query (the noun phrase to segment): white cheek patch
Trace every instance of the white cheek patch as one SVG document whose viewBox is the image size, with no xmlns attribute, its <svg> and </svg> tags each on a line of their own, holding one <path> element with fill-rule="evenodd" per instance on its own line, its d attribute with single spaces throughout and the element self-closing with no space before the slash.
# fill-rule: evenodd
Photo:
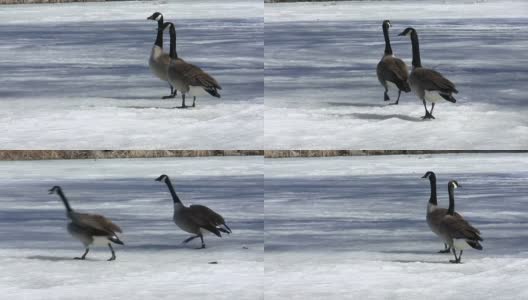
<svg viewBox="0 0 528 300">
<path fill-rule="evenodd" d="M 162 15 L 161 14 L 159 15 L 154 19 L 157 21 L 159 21 L 161 19 Z"/>
<path fill-rule="evenodd" d="M 458 188 L 458 186 L 456 182 L 453 182 L 453 184 L 454 188 Z"/>
</svg>

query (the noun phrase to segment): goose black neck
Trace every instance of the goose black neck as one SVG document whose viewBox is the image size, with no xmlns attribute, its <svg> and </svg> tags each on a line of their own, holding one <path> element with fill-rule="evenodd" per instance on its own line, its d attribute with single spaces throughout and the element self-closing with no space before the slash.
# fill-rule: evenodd
<svg viewBox="0 0 528 300">
<path fill-rule="evenodd" d="M 454 187 L 450 185 L 448 185 L 449 201 L 448 214 L 453 216 L 455 207 L 454 198 Z"/>
<path fill-rule="evenodd" d="M 429 201 L 430 204 L 437 205 L 437 198 L 436 183 L 436 179 L 435 175 L 431 175 L 429 176 L 431 191 L 431 193 Z"/>
<path fill-rule="evenodd" d="M 172 25 L 169 30 L 170 34 L 170 51 L 169 56 L 173 59 L 179 58 L 178 57 L 176 50 L 176 31 L 174 25 Z"/>
<path fill-rule="evenodd" d="M 69 204 L 68 200 L 67 199 L 64 194 L 63 195 L 62 189 L 58 189 L 57 192 L 58 196 L 59 195 L 65 206 L 67 211 L 69 212 L 73 211 Z"/>
<path fill-rule="evenodd" d="M 384 54 L 387 55 L 391 55 L 393 54 L 390 42 L 388 31 L 388 27 L 387 25 L 383 25 L 383 31 L 385 42 L 385 49 Z"/>
<path fill-rule="evenodd" d="M 174 204 L 175 203 L 180 203 L 181 205 L 181 201 L 177 195 L 175 191 L 169 178 L 166 178 L 165 182 L 172 196 Z"/>
<path fill-rule="evenodd" d="M 159 21 L 158 19 L 158 29 L 157 36 L 155 41 L 155 45 L 161 48 L 163 48 L 163 26 L 164 22 L 163 21 L 163 17 L 160 17 Z"/>
<path fill-rule="evenodd" d="M 419 45 L 419 42 L 417 33 L 414 31 L 412 31 L 411 34 L 412 47 L 413 57 L 412 64 L 414 68 L 423 66 L 421 64 Z"/>
</svg>

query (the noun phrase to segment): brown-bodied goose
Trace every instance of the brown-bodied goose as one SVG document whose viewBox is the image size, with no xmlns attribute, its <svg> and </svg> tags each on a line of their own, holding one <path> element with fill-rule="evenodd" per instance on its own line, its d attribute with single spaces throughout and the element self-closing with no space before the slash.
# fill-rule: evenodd
<svg viewBox="0 0 528 300">
<path fill-rule="evenodd" d="M 448 182 L 449 203 L 449 207 L 447 212 L 440 221 L 438 229 L 439 229 L 439 233 L 442 238 L 451 248 L 452 252 L 455 256 L 455 260 L 451 260 L 452 263 L 460 263 L 462 254 L 464 249 L 473 248 L 481 251 L 483 248 L 479 241 L 484 241 L 480 236 L 480 232 L 461 217 L 456 217 L 454 209 L 455 205 L 454 200 L 454 190 L 460 186 L 457 181 L 453 180 Z M 457 258 L 457 250 L 461 251 Z"/>
<path fill-rule="evenodd" d="M 195 235 L 184 240 L 183 243 L 187 243 L 198 237 L 201 239 L 201 246 L 199 249 L 205 248 L 203 234 L 208 231 L 221 238 L 221 232 L 229 234 L 233 231 L 226 225 L 223 217 L 206 206 L 198 205 L 191 205 L 188 207 L 184 206 L 175 191 L 168 176 L 164 174 L 154 180 L 161 182 L 165 182 L 173 198 L 174 208 L 173 220 L 178 227 L 182 230 Z"/>
<path fill-rule="evenodd" d="M 222 89 L 216 80 L 210 75 L 198 67 L 185 61 L 178 57 L 176 49 L 176 33 L 174 24 L 170 22 L 165 22 L 163 30 L 169 27 L 171 43 L 170 44 L 170 56 L 173 57 L 168 68 L 168 80 L 171 85 L 181 92 L 182 96 L 182 106 L 179 108 L 187 108 L 185 101 L 186 94 L 193 96 L 193 107 L 195 107 L 196 96 L 209 94 L 215 97 L 220 98 L 218 91 Z"/>
<path fill-rule="evenodd" d="M 385 49 L 384 54 L 377 66 L 377 76 L 379 81 L 384 88 L 384 101 L 389 101 L 388 91 L 389 87 L 398 89 L 398 96 L 397 101 L 393 104 L 397 105 L 399 102 L 401 91 L 410 92 L 410 87 L 407 81 L 408 79 L 408 70 L 406 64 L 401 59 L 394 57 L 390 42 L 388 31 L 390 26 L 392 26 L 389 20 L 384 20 L 382 26 L 385 42 Z"/>
<path fill-rule="evenodd" d="M 421 64 L 418 36 L 414 28 L 408 27 L 403 32 L 398 35 L 403 36 L 410 36 L 412 44 L 412 70 L 409 79 L 410 87 L 423 103 L 426 113 L 421 119 L 434 119 L 432 113 L 436 102 L 444 100 L 454 103 L 457 100 L 453 97 L 453 93 L 458 93 L 458 92 L 454 84 L 437 71 L 431 69 L 423 68 Z M 426 101 L 432 103 L 431 111 L 428 111 Z"/>
<path fill-rule="evenodd" d="M 442 219 L 447 213 L 448 209 L 438 207 L 437 200 L 436 177 L 435 173 L 431 171 L 427 171 L 422 178 L 428 178 L 430 182 L 430 186 L 431 190 L 430 196 L 427 207 L 426 215 L 426 219 L 428 224 L 430 228 L 436 235 L 440 237 L 439 229 L 440 223 Z M 439 253 L 449 253 L 451 250 L 447 243 L 444 243 L 444 250 L 440 250 Z M 464 220 L 463 217 L 456 212 L 454 212 L 454 217 Z"/>
<path fill-rule="evenodd" d="M 50 194 L 57 193 L 65 205 L 67 217 L 71 220 L 67 227 L 68 232 L 74 237 L 81 241 L 85 247 L 85 253 L 80 257 L 76 257 L 74 258 L 84 260 L 89 251 L 89 246 L 93 244 L 107 244 L 111 251 L 112 255 L 109 261 L 116 260 L 115 250 L 112 247 L 111 242 L 118 244 L 124 245 L 115 232 L 123 233 L 120 227 L 115 224 L 108 219 L 101 215 L 75 212 L 71 207 L 60 186 L 54 186 L 49 191 Z"/>
<path fill-rule="evenodd" d="M 167 73 L 168 67 L 170 63 L 171 59 L 170 55 L 164 52 L 163 51 L 163 32 L 161 29 L 163 28 L 164 20 L 163 16 L 160 12 L 156 12 L 147 18 L 147 20 L 153 20 L 158 22 L 158 27 L 156 39 L 151 51 L 149 59 L 149 66 L 153 74 L 157 77 L 163 81 L 168 82 Z M 175 97 L 177 92 L 169 82 L 171 90 L 171 95 L 167 96 L 163 96 L 162 99 L 173 98 Z"/>
</svg>

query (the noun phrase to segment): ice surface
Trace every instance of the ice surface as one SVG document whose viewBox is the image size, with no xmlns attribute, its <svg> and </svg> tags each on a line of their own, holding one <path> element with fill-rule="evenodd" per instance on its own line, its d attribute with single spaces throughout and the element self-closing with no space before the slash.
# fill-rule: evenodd
<svg viewBox="0 0 528 300">
<path fill-rule="evenodd" d="M 324 3 L 266 4 L 265 67 L 266 109 L 265 114 L 265 148 L 271 149 L 524 149 L 528 146 L 527 97 L 524 86 L 528 79 L 528 19 L 523 15 L 528 7 L 527 2 L 488 1 L 439 4 L 420 1 L 387 1 Z M 434 111 L 435 121 L 420 121 L 425 112 L 422 103 L 413 93 L 403 94 L 399 106 L 389 106 L 383 99 L 383 89 L 376 78 L 376 66 L 383 54 L 384 44 L 380 23 L 385 19 L 390 19 L 393 26 L 390 31 L 394 53 L 410 66 L 412 58 L 410 38 L 396 36 L 407 27 L 412 25 L 418 32 L 423 65 L 438 71 L 455 83 L 459 92 L 456 104 L 445 102 L 437 104 Z M 397 94 L 392 92 L 391 97 L 395 102 Z"/>
<path fill-rule="evenodd" d="M 262 157 L 235 158 L 155 159 L 15 162 L 0 162 L 0 188 L 3 192 L 0 198 L 0 289 L 4 299 L 155 299 L 210 299 L 262 299 L 264 270 L 263 259 L 263 194 Z M 106 247 L 93 248 L 85 261 L 75 261 L 72 257 L 82 255 L 82 245 L 67 233 L 64 209 L 57 195 L 48 195 L 47 190 L 55 184 L 61 185 L 73 208 L 85 212 L 102 213 L 122 227 L 124 246 L 115 245 L 117 261 L 107 263 L 110 253 Z M 165 185 L 153 180 L 162 173 L 169 174 L 181 199 L 187 204 L 203 204 L 222 214 L 234 233 L 221 239 L 209 234 L 205 238 L 207 249 L 195 250 L 200 241 L 193 241 L 185 246 L 179 243 L 189 235 L 176 227 L 172 220 L 172 201 Z"/>
<path fill-rule="evenodd" d="M 265 291 L 265 299 L 441 299 L 522 299 L 528 297 L 525 270 L 528 266 L 528 186 L 528 156 L 524 154 L 492 154 L 484 155 L 466 154 L 458 155 L 383 156 L 372 157 L 281 159 L 267 161 L 265 184 L 266 237 L 265 254 L 267 287 Z M 484 251 L 468 250 L 464 252 L 461 265 L 451 264 L 452 255 L 435 253 L 444 246 L 429 229 L 425 220 L 426 203 L 429 197 L 429 180 L 420 178 L 428 169 L 437 173 L 439 205 L 447 208 L 447 181 L 456 178 L 461 186 L 455 193 L 456 210 L 482 232 Z"/>
<path fill-rule="evenodd" d="M 168 149 L 235 149 L 262 148 L 263 134 L 263 3 L 259 1 L 235 1 L 219 3 L 210 1 L 84 3 L 52 5 L 28 5 L 4 6 L 0 12 L 0 78 L 0 128 L 4 133 L 0 139 L 1 148 L 8 149 L 80 149 Z M 170 92 L 167 84 L 154 77 L 148 67 L 148 60 L 156 34 L 156 23 L 145 19 L 155 11 L 162 11 L 166 20 L 175 22 L 177 29 L 177 48 L 179 56 L 201 67 L 216 78 L 222 86 L 221 99 L 205 96 L 197 98 L 197 108 L 185 110 L 173 109 L 181 104 L 181 99 L 160 100 Z M 165 34 L 165 47 L 168 51 L 169 34 Z"/>
</svg>

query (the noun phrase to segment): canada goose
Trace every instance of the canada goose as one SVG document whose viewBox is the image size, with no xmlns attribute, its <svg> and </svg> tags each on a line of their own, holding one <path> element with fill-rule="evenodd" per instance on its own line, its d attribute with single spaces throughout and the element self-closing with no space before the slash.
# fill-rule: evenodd
<svg viewBox="0 0 528 300">
<path fill-rule="evenodd" d="M 206 230 L 215 234 L 216 236 L 221 237 L 221 232 L 229 234 L 233 231 L 226 225 L 223 217 L 207 207 L 200 205 L 191 205 L 188 207 L 184 206 L 175 191 L 168 176 L 164 174 L 154 180 L 161 182 L 165 182 L 172 196 L 174 205 L 174 212 L 173 219 L 176 225 L 182 230 L 195 235 L 184 240 L 183 243 L 187 243 L 192 240 L 198 237 L 200 238 L 202 244 L 200 249 L 205 248 L 203 236 Z"/>
<path fill-rule="evenodd" d="M 451 94 L 458 92 L 453 83 L 444 77 L 438 72 L 431 69 L 423 68 L 421 64 L 418 36 L 414 28 L 409 27 L 399 34 L 399 36 L 405 36 L 410 35 L 412 43 L 413 60 L 412 61 L 412 70 L 409 77 L 409 81 L 411 88 L 423 103 L 426 113 L 421 119 L 435 119 L 432 114 L 436 101 L 446 100 L 455 104 L 456 100 Z M 427 110 L 426 101 L 432 102 L 432 107 L 430 112 Z"/>
<path fill-rule="evenodd" d="M 163 28 L 164 20 L 163 16 L 160 12 L 156 12 L 147 18 L 147 20 L 153 20 L 158 22 L 158 27 L 156 39 L 151 51 L 149 59 L 149 66 L 154 75 L 163 81 L 167 81 L 167 70 L 170 63 L 171 58 L 169 54 L 163 52 L 163 31 L 159 29 Z M 177 90 L 174 90 L 173 86 L 169 83 L 171 90 L 171 95 L 162 97 L 162 99 L 173 98 L 177 95 Z"/>
<path fill-rule="evenodd" d="M 448 182 L 449 204 L 448 212 L 441 219 L 438 227 L 440 235 L 451 248 L 452 252 L 455 256 L 455 260 L 449 260 L 453 263 L 460 263 L 463 250 L 471 247 L 478 250 L 482 250 L 483 248 L 479 241 L 484 241 L 480 236 L 480 232 L 461 217 L 456 217 L 454 210 L 454 190 L 460 186 L 457 181 L 453 180 Z M 460 253 L 458 257 L 456 251 L 460 249 Z"/>
<path fill-rule="evenodd" d="M 398 89 L 398 99 L 394 104 L 398 104 L 399 102 L 401 91 L 410 92 L 410 87 L 407 81 L 408 79 L 408 70 L 406 64 L 401 59 L 394 57 L 389 38 L 388 29 L 392 26 L 389 20 L 384 20 L 382 26 L 385 42 L 385 49 L 384 54 L 377 66 L 377 76 L 380 83 L 385 88 L 384 97 L 384 101 L 389 101 L 388 90 L 389 87 L 394 87 Z"/>
<path fill-rule="evenodd" d="M 218 91 L 222 89 L 216 80 L 197 66 L 190 64 L 178 57 L 176 49 L 176 33 L 174 24 L 170 22 L 166 22 L 164 25 L 163 30 L 170 26 L 170 56 L 173 57 L 168 68 L 168 80 L 171 85 L 181 92 L 182 96 L 182 104 L 181 108 L 186 108 L 185 101 L 186 94 L 193 96 L 193 107 L 195 107 L 196 96 L 208 94 L 220 98 Z"/>
<path fill-rule="evenodd" d="M 440 237 L 439 228 L 441 219 L 444 217 L 447 212 L 447 208 L 439 208 L 437 202 L 436 177 L 435 173 L 431 171 L 427 171 L 422 178 L 429 178 L 430 184 L 431 192 L 427 207 L 426 215 L 426 219 L 428 224 L 430 228 L 436 235 Z M 451 250 L 447 243 L 444 243 L 444 250 L 440 250 L 439 253 L 449 253 Z M 456 211 L 454 214 L 455 217 L 463 219 Z"/>
<path fill-rule="evenodd" d="M 123 245 L 124 244 L 115 233 L 117 232 L 122 233 L 122 229 L 108 219 L 101 215 L 83 213 L 79 213 L 72 210 L 60 186 L 54 186 L 49 190 L 49 194 L 57 193 L 65 205 L 67 217 L 71 220 L 67 227 L 68 232 L 83 243 L 85 247 L 85 253 L 80 257 L 76 257 L 74 258 L 84 260 L 89 251 L 89 246 L 95 243 L 95 244 L 104 243 L 108 245 L 111 251 L 112 255 L 108 262 L 116 259 L 115 253 L 110 242 Z"/>
</svg>

